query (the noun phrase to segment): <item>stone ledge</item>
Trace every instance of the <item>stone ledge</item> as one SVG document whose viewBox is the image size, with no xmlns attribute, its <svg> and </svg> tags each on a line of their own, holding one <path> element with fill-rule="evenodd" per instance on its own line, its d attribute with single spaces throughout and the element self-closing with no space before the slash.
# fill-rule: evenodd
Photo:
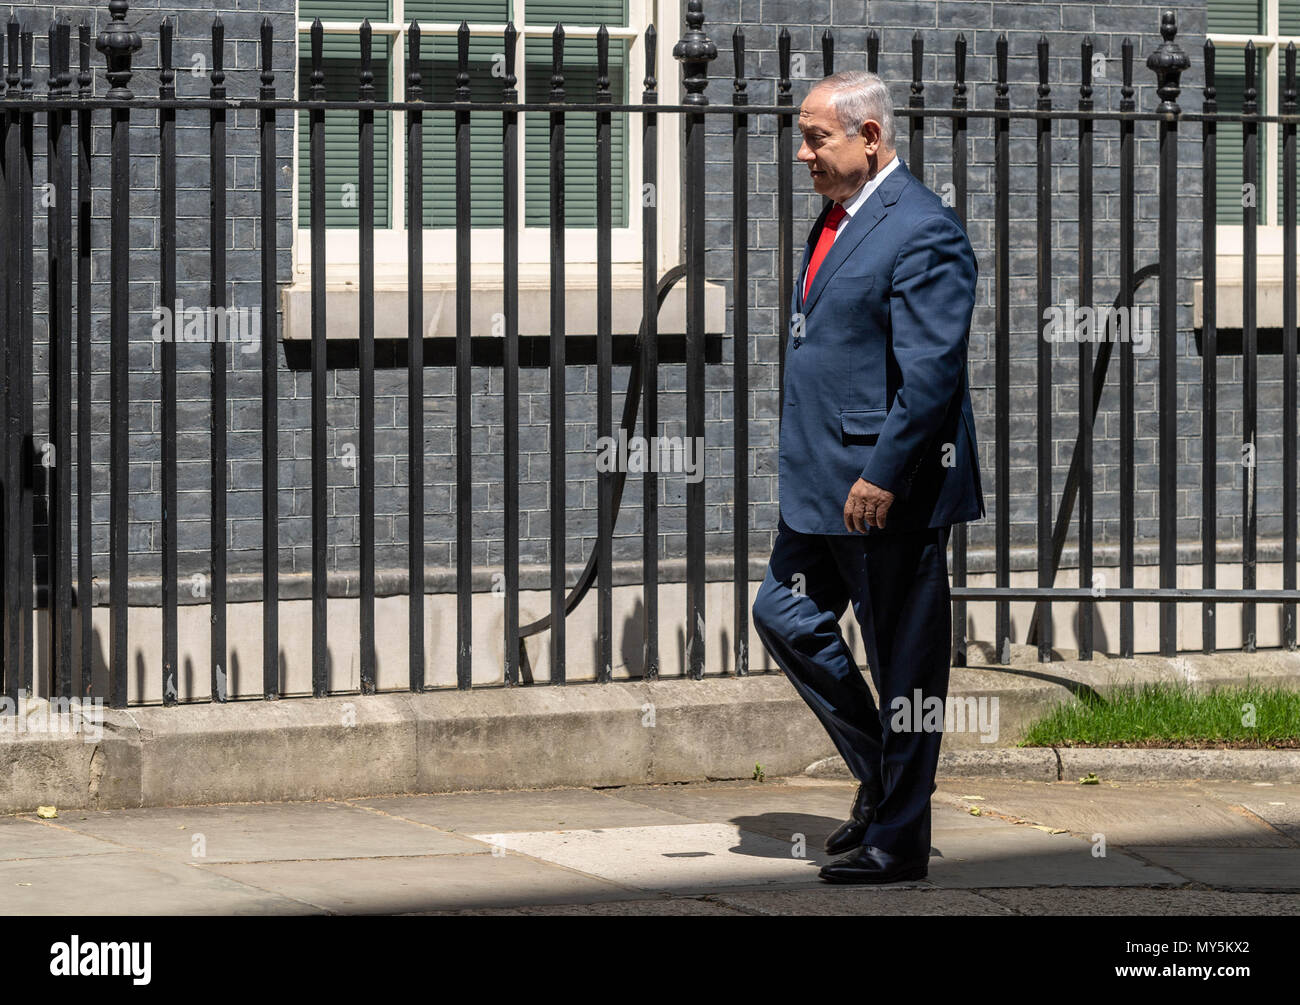
<svg viewBox="0 0 1300 1005">
<path fill-rule="evenodd" d="M 783 676 L 705 680 L 529 687 L 293 699 L 105 710 L 102 734 L 96 741 L 79 734 L 0 733 L 0 813 L 31 812 L 38 804 L 72 808 L 109 808 L 363 796 L 379 794 L 631 784 L 750 777 L 757 761 L 772 775 L 791 775 L 834 748 L 813 715 Z"/>
</svg>

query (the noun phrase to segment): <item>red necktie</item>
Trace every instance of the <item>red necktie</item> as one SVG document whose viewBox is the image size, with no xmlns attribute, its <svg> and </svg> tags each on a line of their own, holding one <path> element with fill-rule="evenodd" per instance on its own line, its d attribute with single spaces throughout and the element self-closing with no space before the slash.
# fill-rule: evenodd
<svg viewBox="0 0 1300 1005">
<path fill-rule="evenodd" d="M 806 299 L 816 273 L 820 265 L 828 253 L 835 239 L 839 225 L 848 214 L 841 205 L 837 204 L 831 208 L 826 219 L 817 244 L 814 250 L 806 273 L 804 297 Z"/>
</svg>

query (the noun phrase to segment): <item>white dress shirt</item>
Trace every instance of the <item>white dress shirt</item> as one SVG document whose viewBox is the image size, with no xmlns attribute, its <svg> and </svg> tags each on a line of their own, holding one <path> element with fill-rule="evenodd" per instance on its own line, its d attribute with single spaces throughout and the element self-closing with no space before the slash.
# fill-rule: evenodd
<svg viewBox="0 0 1300 1005">
<path fill-rule="evenodd" d="M 840 204 L 844 209 L 850 218 L 859 210 L 888 174 L 898 166 L 899 159 L 896 153 L 888 164 L 862 186 L 858 192 Z M 845 228 L 847 221 L 841 221 L 840 226 L 835 230 L 832 245 Z M 801 284 L 806 282 L 806 269 L 804 274 L 800 279 Z"/>
</svg>

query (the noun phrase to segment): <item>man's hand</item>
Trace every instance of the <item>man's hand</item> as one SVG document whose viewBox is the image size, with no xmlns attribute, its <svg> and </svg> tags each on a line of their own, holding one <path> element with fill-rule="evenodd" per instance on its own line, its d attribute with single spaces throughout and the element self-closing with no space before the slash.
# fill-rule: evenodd
<svg viewBox="0 0 1300 1005">
<path fill-rule="evenodd" d="M 895 498 L 894 494 L 860 477 L 851 489 L 845 505 L 843 515 L 846 528 L 851 532 L 865 533 L 868 526 L 884 529 L 887 513 Z"/>
</svg>

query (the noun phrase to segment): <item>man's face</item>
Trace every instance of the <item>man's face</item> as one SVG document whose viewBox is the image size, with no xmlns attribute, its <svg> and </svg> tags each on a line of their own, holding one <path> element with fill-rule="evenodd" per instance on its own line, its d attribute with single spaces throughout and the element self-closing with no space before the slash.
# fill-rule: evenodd
<svg viewBox="0 0 1300 1005">
<path fill-rule="evenodd" d="M 857 192 L 873 173 L 873 163 L 881 148 L 879 123 L 868 119 L 857 136 L 848 137 L 830 105 L 828 89 L 822 88 L 810 92 L 801 106 L 798 122 L 803 138 L 796 158 L 808 166 L 815 190 L 835 202 L 842 202 Z"/>
</svg>

